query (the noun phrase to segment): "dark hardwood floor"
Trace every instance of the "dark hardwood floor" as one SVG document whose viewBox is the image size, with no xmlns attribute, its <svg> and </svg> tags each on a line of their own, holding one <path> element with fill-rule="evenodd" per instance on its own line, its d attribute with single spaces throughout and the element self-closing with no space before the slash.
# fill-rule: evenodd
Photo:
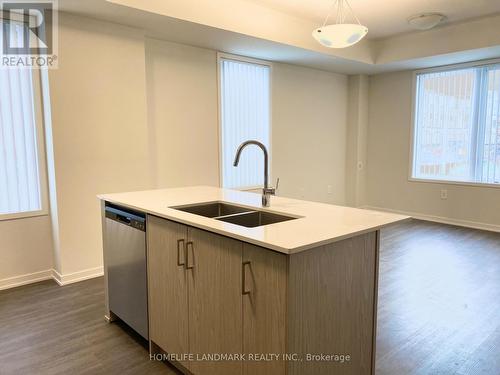
<svg viewBox="0 0 500 375">
<path fill-rule="evenodd" d="M 0 375 L 100 375 L 179 374 L 165 364 L 155 361 L 150 361 L 146 342 L 121 322 L 109 324 L 104 321 L 104 301 L 103 277 L 60 287 L 53 281 L 46 281 L 0 292 Z"/>
<path fill-rule="evenodd" d="M 500 375 L 500 234 L 416 221 L 411 221 L 382 231 L 380 265 L 377 350 L 377 375 L 452 375 L 480 374 Z M 162 363 L 150 361 L 145 343 L 122 323 L 106 324 L 103 318 L 103 279 L 99 278 L 61 287 L 50 281 L 43 282 L 0 292 L 0 375 L 154 374 L 177 374 L 173 369 Z"/>
</svg>

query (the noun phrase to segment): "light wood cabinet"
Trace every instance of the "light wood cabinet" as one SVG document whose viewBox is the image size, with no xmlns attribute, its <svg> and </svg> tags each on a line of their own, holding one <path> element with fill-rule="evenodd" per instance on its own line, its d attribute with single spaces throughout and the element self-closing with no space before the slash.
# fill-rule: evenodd
<svg viewBox="0 0 500 375">
<path fill-rule="evenodd" d="M 378 271 L 378 232 L 372 232 L 291 255 L 286 255 L 205 231 L 148 215 L 148 272 L 150 336 L 152 348 L 157 346 L 169 354 L 192 354 L 194 361 L 180 361 L 182 371 L 188 370 L 195 375 L 374 375 L 377 285 Z M 201 357 L 213 354 L 245 354 L 247 361 L 208 361 Z M 347 363 L 332 360 L 306 360 L 308 354 L 335 354 L 349 356 Z M 249 356 L 264 356 L 269 354 L 288 355 L 290 360 L 254 360 Z"/>
<path fill-rule="evenodd" d="M 242 271 L 244 276 L 243 315 L 243 351 L 246 355 L 261 354 L 266 355 L 270 353 L 281 354 L 286 352 L 286 319 L 287 261 L 286 255 L 248 244 L 243 245 L 243 267 Z M 286 364 L 283 360 L 272 361 L 248 360 L 243 363 L 244 375 L 284 375 L 286 371 Z"/>
<path fill-rule="evenodd" d="M 198 358 L 207 354 L 236 354 L 242 352 L 242 307 L 241 282 L 242 242 L 194 228 L 188 228 L 187 255 L 187 272 L 189 296 L 189 332 L 190 352 Z M 190 370 L 195 374 L 212 375 L 236 375 L 242 373 L 242 363 L 238 361 L 215 361 L 203 360 L 191 362 Z"/>
<path fill-rule="evenodd" d="M 375 348 L 377 266 L 378 262 L 378 233 L 372 232 L 296 254 L 290 257 L 288 273 L 288 296 L 287 311 L 288 323 L 287 327 L 288 349 L 289 353 L 298 353 L 304 357 L 308 354 L 326 354 L 349 355 L 350 360 L 343 363 L 333 360 L 289 361 L 288 375 L 364 375 L 375 374 L 374 364 Z"/>
<path fill-rule="evenodd" d="M 187 276 L 185 270 L 185 243 L 187 239 L 187 226 L 148 215 L 147 229 L 148 290 L 149 301 L 148 302 L 150 334 L 151 340 L 169 354 L 180 354 L 189 353 L 188 338 L 188 297 Z M 190 363 L 186 361 L 180 361 L 181 365 L 189 368 Z"/>
</svg>

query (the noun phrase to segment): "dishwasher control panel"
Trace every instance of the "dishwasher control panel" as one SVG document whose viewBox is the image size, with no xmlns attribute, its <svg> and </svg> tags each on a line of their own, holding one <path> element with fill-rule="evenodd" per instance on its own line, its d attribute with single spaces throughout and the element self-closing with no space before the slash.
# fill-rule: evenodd
<svg viewBox="0 0 500 375">
<path fill-rule="evenodd" d="M 116 221 L 122 224 L 142 231 L 146 231 L 146 225 L 145 214 L 129 210 L 125 211 L 123 208 L 119 208 L 115 206 L 107 204 L 105 209 L 106 213 L 106 218 Z"/>
</svg>

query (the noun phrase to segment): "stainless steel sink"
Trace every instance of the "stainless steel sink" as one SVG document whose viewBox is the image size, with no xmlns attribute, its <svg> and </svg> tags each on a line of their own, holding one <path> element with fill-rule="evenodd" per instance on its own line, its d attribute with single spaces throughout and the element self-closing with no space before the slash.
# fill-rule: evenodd
<svg viewBox="0 0 500 375">
<path fill-rule="evenodd" d="M 238 206 L 223 202 L 207 202 L 205 203 L 170 207 L 170 208 L 206 217 L 233 224 L 252 228 L 296 219 L 298 218 L 281 214 L 264 211 L 256 210 L 249 208 Z"/>
<path fill-rule="evenodd" d="M 292 217 L 274 213 L 263 211 L 253 211 L 255 212 L 250 212 L 227 216 L 216 218 L 218 220 L 234 224 L 252 228 L 286 221 L 291 220 L 297 219 L 296 217 Z"/>
<path fill-rule="evenodd" d="M 182 211 L 202 216 L 212 218 L 246 212 L 250 212 L 253 210 L 250 209 L 234 205 L 222 202 L 208 202 L 204 203 L 191 205 L 170 207 L 171 208 Z"/>
</svg>

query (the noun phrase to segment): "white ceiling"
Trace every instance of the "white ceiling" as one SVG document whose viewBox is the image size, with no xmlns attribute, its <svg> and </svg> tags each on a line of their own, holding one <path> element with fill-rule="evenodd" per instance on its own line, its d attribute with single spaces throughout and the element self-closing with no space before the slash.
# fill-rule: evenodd
<svg viewBox="0 0 500 375">
<path fill-rule="evenodd" d="M 406 21 L 409 16 L 424 12 L 438 12 L 447 15 L 447 23 L 457 22 L 479 17 L 500 13 L 500 0 L 348 0 L 360 22 L 369 28 L 368 38 L 372 39 L 386 37 L 402 33 L 414 31 Z M 261 5 L 302 18 L 310 19 L 321 24 L 332 7 L 334 0 L 247 0 Z"/>
</svg>

